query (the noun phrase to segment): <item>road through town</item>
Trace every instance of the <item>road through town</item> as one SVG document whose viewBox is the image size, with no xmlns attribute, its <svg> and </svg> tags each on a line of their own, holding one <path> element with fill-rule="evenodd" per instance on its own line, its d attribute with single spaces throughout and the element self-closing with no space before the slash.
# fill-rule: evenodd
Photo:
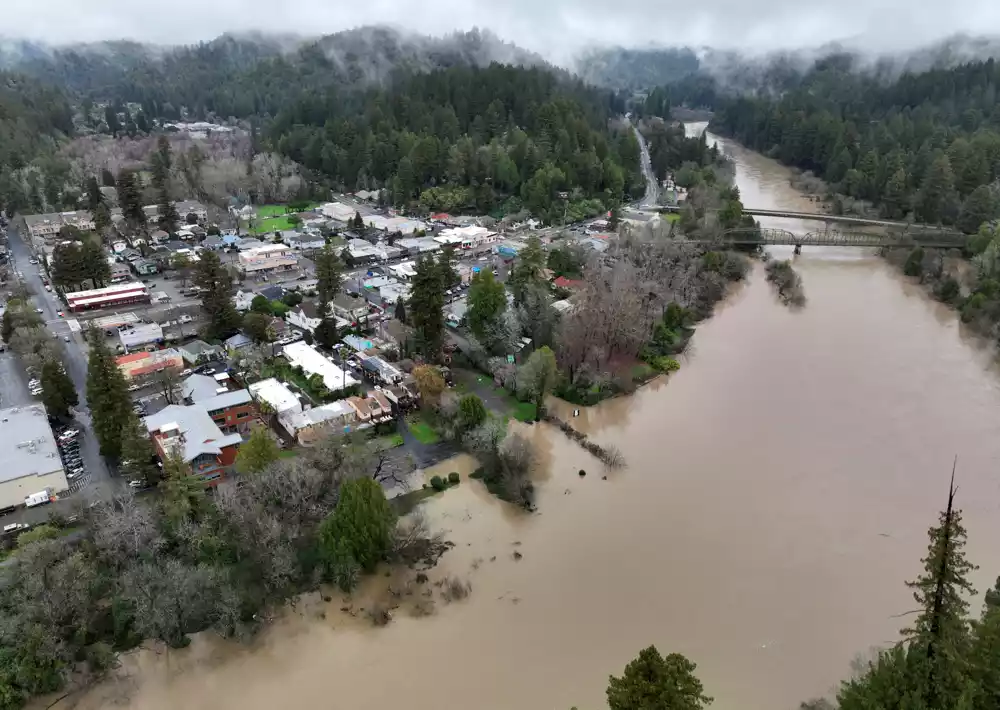
<svg viewBox="0 0 1000 710">
<path fill-rule="evenodd" d="M 70 342 L 62 343 L 65 355 L 64 362 L 66 369 L 80 396 L 80 403 L 75 411 L 82 437 L 80 448 L 86 471 L 81 480 L 73 483 L 71 490 L 79 490 L 89 498 L 105 497 L 110 494 L 117 479 L 112 479 L 110 471 L 99 451 L 99 447 L 91 427 L 89 412 L 86 401 L 87 357 L 83 348 L 82 333 L 70 334 Z M 65 321 L 58 314 L 64 307 L 54 292 L 46 292 L 37 276 L 37 268 L 28 263 L 32 255 L 17 229 L 12 226 L 8 230 L 8 239 L 12 265 L 24 274 L 24 280 L 33 293 L 32 300 L 37 308 L 42 309 L 41 318 L 51 324 Z M 25 376 L 18 366 L 16 375 Z M 69 331 L 55 330 L 59 333 Z"/>
</svg>

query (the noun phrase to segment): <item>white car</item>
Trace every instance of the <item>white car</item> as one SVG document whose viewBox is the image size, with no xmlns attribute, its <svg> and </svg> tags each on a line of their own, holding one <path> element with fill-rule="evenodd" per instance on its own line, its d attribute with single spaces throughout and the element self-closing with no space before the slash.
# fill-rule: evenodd
<svg viewBox="0 0 1000 710">
<path fill-rule="evenodd" d="M 184 324 L 192 322 L 193 318 L 191 316 L 184 314 L 179 317 L 178 320 L 180 323 Z"/>
<path fill-rule="evenodd" d="M 3 533 L 6 534 L 27 530 L 31 527 L 27 524 L 23 523 L 13 523 L 7 525 L 3 527 Z"/>
</svg>

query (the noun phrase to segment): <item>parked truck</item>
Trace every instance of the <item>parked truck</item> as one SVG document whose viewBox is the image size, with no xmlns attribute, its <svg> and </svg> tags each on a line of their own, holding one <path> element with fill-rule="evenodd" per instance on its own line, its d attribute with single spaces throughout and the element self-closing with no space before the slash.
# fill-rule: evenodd
<svg viewBox="0 0 1000 710">
<path fill-rule="evenodd" d="M 47 488 L 43 490 L 29 495 L 25 497 L 25 506 L 29 508 L 48 503 L 52 501 L 53 492 L 51 488 Z"/>
</svg>

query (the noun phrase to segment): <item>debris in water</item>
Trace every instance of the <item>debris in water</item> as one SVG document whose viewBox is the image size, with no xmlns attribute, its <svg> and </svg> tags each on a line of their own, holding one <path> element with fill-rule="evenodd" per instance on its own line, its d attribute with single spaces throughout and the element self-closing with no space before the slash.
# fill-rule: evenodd
<svg viewBox="0 0 1000 710">
<path fill-rule="evenodd" d="M 512 556 L 515 561 L 522 559 L 523 555 L 518 551 L 514 551 Z"/>
<path fill-rule="evenodd" d="M 579 472 L 579 476 L 582 477 L 586 476 L 586 472 L 584 469 L 580 469 Z"/>
<path fill-rule="evenodd" d="M 495 562 L 497 558 L 496 559 L 496 555 L 495 555 L 490 558 L 490 562 Z"/>
</svg>

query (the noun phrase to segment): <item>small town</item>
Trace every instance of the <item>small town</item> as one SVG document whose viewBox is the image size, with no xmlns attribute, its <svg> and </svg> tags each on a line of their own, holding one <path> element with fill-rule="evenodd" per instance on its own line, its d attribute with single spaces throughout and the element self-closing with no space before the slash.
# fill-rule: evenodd
<svg viewBox="0 0 1000 710">
<path fill-rule="evenodd" d="M 503 225 L 489 218 L 433 213 L 425 220 L 403 217 L 377 206 L 377 193 L 361 191 L 324 204 L 233 208 L 223 218 L 225 227 L 209 222 L 207 207 L 192 199 L 172 204 L 182 221 L 168 232 L 159 221 L 159 206 L 143 206 L 147 228 L 131 232 L 119 206 L 108 208 L 112 226 L 99 248 L 106 265 L 98 288 L 67 289 L 65 253 L 96 237 L 94 216 L 86 210 L 4 218 L 7 300 L 28 295 L 28 303 L 67 352 L 70 378 L 86 371 L 91 335 L 102 339 L 128 385 L 134 412 L 143 419 L 161 473 L 164 459 L 177 453 L 208 488 L 235 475 L 239 450 L 256 429 L 265 430 L 285 457 L 334 433 L 365 432 L 402 449 L 395 454 L 427 467 L 451 451 L 425 445 L 435 434 L 407 415 L 418 408 L 421 393 L 406 351 L 410 333 L 401 304 L 409 297 L 417 260 L 447 251 L 454 264 L 454 282 L 444 289 L 443 318 L 449 332 L 448 353 L 467 346 L 468 289 L 478 273 L 487 271 L 501 283 L 532 237 L 547 248 L 563 238 L 581 253 L 604 253 L 613 234 L 606 218 L 546 229 L 533 220 Z M 3 415 L 12 437 L 23 443 L 5 463 L 0 508 L 6 512 L 4 532 L 24 531 L 50 515 L 39 503 L 69 510 L 87 489 L 109 496 L 122 484 L 142 493 L 155 490 L 159 476 L 129 478 L 128 467 L 102 461 L 89 432 L 43 415 L 44 389 L 37 372 L 9 347 L 4 359 Z M 207 253 L 215 255 L 231 284 L 233 308 L 243 316 L 243 328 L 223 339 L 205 342 L 205 315 L 194 273 Z M 327 316 L 343 338 L 324 349 L 314 335 L 322 320 L 317 299 L 318 280 L 313 257 L 325 250 L 338 258 L 340 289 L 329 299 Z M 575 280 L 547 272 L 557 313 L 571 309 Z M 529 338 L 507 353 L 511 362 L 524 363 L 532 350 Z M 412 482 L 394 479 L 390 497 L 407 491 Z M 440 375 L 454 388 L 456 373 L 444 366 Z M 115 204 L 115 188 L 102 188 L 102 199 Z M 464 382 L 484 379 L 468 370 L 459 375 Z M 73 382 L 79 392 L 86 388 L 82 378 Z"/>
<path fill-rule="evenodd" d="M 921 13 L 894 0 L 850 7 L 707 2 L 665 15 L 563 0 L 527 5 L 433 1 L 334 7 L 313 1 L 151 4 L 14 0 L 4 5 L 0 69 L 0 710 L 272 710 L 276 707 L 441 710 L 998 710 L 1000 706 L 1000 385 L 1000 40 L 987 34 L 1000 17 L 986 0 Z"/>
</svg>

